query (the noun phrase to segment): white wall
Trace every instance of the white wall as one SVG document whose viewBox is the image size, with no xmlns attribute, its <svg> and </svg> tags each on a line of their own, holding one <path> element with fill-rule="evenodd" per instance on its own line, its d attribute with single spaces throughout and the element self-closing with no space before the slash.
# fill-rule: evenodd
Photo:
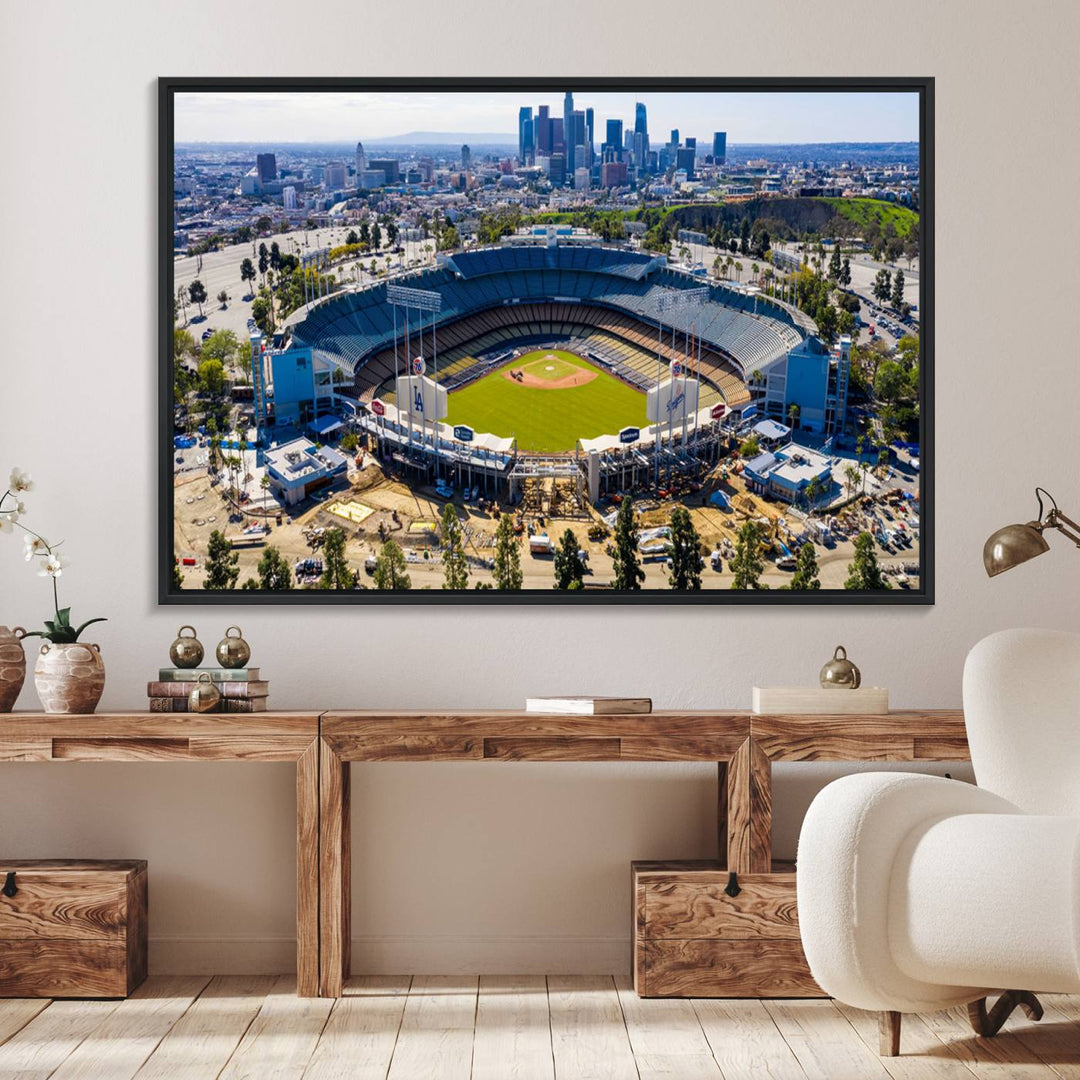
<svg viewBox="0 0 1080 1080">
<path fill-rule="evenodd" d="M 997 524 L 1031 515 L 1036 481 L 1077 507 L 1076 271 L 1080 104 L 1075 64 L 1080 8 L 1070 0 L 853 2 L 658 5 L 646 2 L 462 6 L 414 0 L 403 23 L 401 5 L 350 2 L 169 5 L 120 0 L 83 5 L 5 0 L 0 50 L 0 249 L 0 472 L 15 463 L 34 471 L 33 523 L 64 538 L 73 563 L 62 584 L 77 617 L 110 616 L 97 634 L 110 668 L 104 707 L 137 707 L 180 622 L 194 621 L 209 642 L 232 620 L 241 623 L 282 707 L 515 705 L 532 692 L 649 693 L 661 707 L 747 706 L 751 684 L 811 680 L 837 641 L 845 642 L 871 682 L 889 685 L 895 706 L 958 705 L 964 652 L 987 631 L 1016 624 L 1072 626 L 1080 562 L 1062 543 L 1046 558 L 990 583 L 979 565 L 982 540 Z M 480 74 L 929 74 L 937 76 L 937 605 L 929 609 L 594 609 L 554 609 L 161 610 L 155 606 L 156 76 L 167 75 Z M 629 859 L 708 855 L 713 844 L 711 767 L 414 765 L 356 766 L 356 953 L 370 969 L 604 969 L 627 963 Z M 1 772 L 0 857 L 64 854 L 148 856 L 152 867 L 155 967 L 284 967 L 292 931 L 292 777 L 285 766 L 7 766 Z M 0 622 L 33 624 L 47 614 L 47 587 L 20 561 L 17 542 L 0 536 Z M 826 771 L 803 766 L 778 776 L 777 848 L 791 853 L 801 810 Z M 630 648 L 625 631 L 648 620 L 650 650 Z M 37 705 L 29 685 L 19 705 Z"/>
</svg>

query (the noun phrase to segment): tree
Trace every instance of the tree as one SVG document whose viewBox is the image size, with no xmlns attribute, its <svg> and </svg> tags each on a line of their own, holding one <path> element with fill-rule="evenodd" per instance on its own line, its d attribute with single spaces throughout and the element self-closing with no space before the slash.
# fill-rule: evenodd
<svg viewBox="0 0 1080 1080">
<path fill-rule="evenodd" d="M 891 294 L 891 275 L 889 271 L 885 269 L 880 269 L 877 273 L 872 287 L 872 291 L 875 298 L 878 302 L 883 304 L 888 302 Z"/>
<path fill-rule="evenodd" d="M 731 586 L 732 590 L 759 590 L 763 588 L 759 580 L 764 568 L 764 561 L 760 550 L 763 538 L 761 526 L 755 520 L 749 520 L 740 528 L 736 542 L 735 553 L 729 563 L 734 576 Z"/>
<path fill-rule="evenodd" d="M 174 591 L 178 591 L 182 589 L 185 575 L 182 572 L 179 563 L 174 560 L 172 571 L 172 587 Z"/>
<path fill-rule="evenodd" d="M 837 334 L 839 321 L 837 309 L 828 301 L 818 307 L 815 318 L 821 338 L 831 343 Z"/>
<path fill-rule="evenodd" d="M 444 569 L 444 590 L 463 590 L 468 588 L 468 566 L 460 520 L 453 504 L 447 503 L 443 510 L 441 520 L 442 562 Z"/>
<path fill-rule="evenodd" d="M 216 528 L 210 535 L 204 569 L 204 588 L 208 590 L 223 591 L 234 588 L 239 574 L 238 564 L 239 556 L 232 549 L 232 543 Z"/>
<path fill-rule="evenodd" d="M 235 356 L 239 347 L 239 341 L 236 334 L 230 330 L 215 330 L 203 344 L 201 350 L 200 357 L 204 362 L 208 360 L 219 360 L 223 365 L 229 363 Z"/>
<path fill-rule="evenodd" d="M 815 546 L 807 541 L 800 549 L 797 558 L 796 569 L 790 584 L 790 589 L 794 591 L 815 591 L 821 588 L 820 582 L 818 578 L 818 567 Z"/>
<path fill-rule="evenodd" d="M 258 270 L 261 278 L 264 278 L 269 268 L 269 254 L 265 243 L 259 245 L 258 266 Z"/>
<path fill-rule="evenodd" d="M 902 269 L 897 269 L 894 276 L 893 280 L 891 296 L 892 305 L 895 309 L 899 309 L 903 305 L 904 301 L 905 277 Z"/>
<path fill-rule="evenodd" d="M 397 238 L 399 233 L 398 227 L 392 221 L 387 224 L 386 229 L 387 241 L 388 245 L 392 247 L 396 245 Z"/>
<path fill-rule="evenodd" d="M 863 532 L 856 538 L 854 556 L 849 568 L 849 575 L 843 587 L 847 590 L 881 590 L 890 588 L 889 584 L 882 573 L 877 561 L 873 538 L 869 532 Z"/>
<path fill-rule="evenodd" d="M 370 246 L 371 236 L 370 226 L 366 218 L 361 224 L 359 234 L 359 243 L 364 246 Z"/>
<path fill-rule="evenodd" d="M 787 414 L 789 425 L 792 429 L 797 429 L 801 412 L 801 408 L 797 403 L 793 403 L 788 406 Z"/>
<path fill-rule="evenodd" d="M 225 374 L 222 362 L 217 359 L 208 359 L 199 364 L 198 377 L 200 390 L 213 398 L 220 398 L 225 392 Z"/>
<path fill-rule="evenodd" d="M 203 312 L 202 305 L 206 302 L 208 295 L 204 284 L 198 279 L 194 279 L 188 287 L 188 294 L 191 302 L 196 304 L 199 308 L 200 318 L 203 318 Z"/>
<path fill-rule="evenodd" d="M 346 236 L 345 243 L 350 246 L 360 244 L 360 238 L 355 229 L 350 229 Z"/>
<path fill-rule="evenodd" d="M 614 568 L 613 589 L 625 591 L 640 591 L 645 575 L 638 555 L 639 533 L 631 499 L 624 496 L 617 515 L 613 538 L 614 552 L 613 560 Z"/>
<path fill-rule="evenodd" d="M 220 304 L 222 309 L 226 309 L 229 298 L 226 290 L 222 289 L 217 295 L 217 299 Z"/>
<path fill-rule="evenodd" d="M 384 591 L 408 591 L 411 587 L 411 581 L 407 571 L 407 564 L 403 550 L 394 540 L 388 539 L 383 545 L 377 558 L 374 574 L 374 583 L 377 590 Z"/>
<path fill-rule="evenodd" d="M 861 474 L 857 465 L 850 464 L 844 469 L 845 485 L 849 496 L 854 492 L 859 485 L 861 478 Z"/>
<path fill-rule="evenodd" d="M 842 262 L 841 271 L 839 281 L 842 286 L 846 287 L 850 286 L 852 278 L 851 275 L 850 258 L 845 257 Z"/>
<path fill-rule="evenodd" d="M 289 591 L 292 587 L 293 582 L 291 569 L 286 559 L 276 547 L 269 545 L 264 550 L 257 565 L 258 587 L 264 590 L 276 592 L 282 592 Z"/>
<path fill-rule="evenodd" d="M 343 529 L 331 528 L 324 534 L 322 546 L 324 570 L 319 582 L 319 588 L 325 590 L 349 590 L 355 588 L 357 581 L 357 573 L 349 568 L 346 552 L 346 537 Z"/>
<path fill-rule="evenodd" d="M 256 275 L 256 270 L 251 258 L 245 257 L 241 263 L 240 272 L 240 276 L 243 283 L 248 283 L 250 290 L 249 296 L 254 293 L 254 282 Z"/>
<path fill-rule="evenodd" d="M 702 559 L 700 551 L 700 538 L 693 524 L 689 511 L 684 506 L 676 506 L 672 512 L 670 522 L 671 533 L 668 544 L 668 552 L 670 563 L 669 584 L 672 589 L 682 592 L 695 592 L 701 590 L 701 581 Z"/>
<path fill-rule="evenodd" d="M 873 384 L 875 396 L 879 401 L 893 403 L 912 396 L 913 390 L 910 373 L 899 363 L 893 360 L 885 360 L 879 366 Z"/>
<path fill-rule="evenodd" d="M 740 445 L 739 450 L 740 456 L 747 459 L 751 459 L 757 456 L 760 452 L 760 444 L 756 436 L 751 435 Z"/>
<path fill-rule="evenodd" d="M 281 264 L 281 253 L 278 241 L 273 241 L 270 248 L 269 258 L 270 266 L 276 270 L 280 268 Z"/>
<path fill-rule="evenodd" d="M 496 532 L 493 572 L 496 589 L 503 591 L 515 591 L 522 589 L 523 577 L 521 567 L 518 540 L 515 534 L 511 514 L 502 514 Z"/>
<path fill-rule="evenodd" d="M 193 355 L 195 350 L 195 342 L 193 336 L 187 331 L 178 327 L 174 329 L 174 360 L 179 361 L 186 355 Z"/>
<path fill-rule="evenodd" d="M 828 276 L 830 280 L 837 283 L 841 283 L 843 271 L 839 244 L 835 244 L 829 262 Z"/>
<path fill-rule="evenodd" d="M 371 241 L 372 249 L 377 252 L 380 248 L 382 241 L 382 232 L 377 222 L 372 226 L 371 233 Z"/>
<path fill-rule="evenodd" d="M 572 529 L 566 528 L 554 557 L 555 588 L 560 591 L 579 589 L 583 587 L 585 565 L 581 558 L 578 540 Z"/>
</svg>

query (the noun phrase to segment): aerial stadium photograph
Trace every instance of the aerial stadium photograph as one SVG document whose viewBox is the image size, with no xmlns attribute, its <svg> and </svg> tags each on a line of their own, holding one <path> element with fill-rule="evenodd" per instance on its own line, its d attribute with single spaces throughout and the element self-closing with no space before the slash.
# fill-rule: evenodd
<svg viewBox="0 0 1080 1080">
<path fill-rule="evenodd" d="M 587 80 L 414 83 L 162 80 L 162 601 L 173 602 L 545 601 L 932 603 L 931 379 L 932 100 L 923 80 L 845 80 L 829 85 Z"/>
</svg>

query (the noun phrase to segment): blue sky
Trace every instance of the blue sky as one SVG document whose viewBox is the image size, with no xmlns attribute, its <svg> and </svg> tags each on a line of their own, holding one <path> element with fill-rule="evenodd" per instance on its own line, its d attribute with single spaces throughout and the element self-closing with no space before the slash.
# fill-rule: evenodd
<svg viewBox="0 0 1080 1080">
<path fill-rule="evenodd" d="M 365 140 L 420 131 L 516 133 L 518 106 L 548 104 L 553 115 L 562 116 L 562 93 L 420 92 L 309 93 L 281 92 L 176 93 L 175 102 L 175 141 L 300 142 Z M 729 143 L 879 142 L 918 141 L 918 98 L 916 93 L 759 93 L 599 93 L 575 92 L 575 108 L 595 108 L 597 141 L 601 141 L 604 121 L 611 116 L 633 125 L 635 101 L 642 100 L 647 106 L 650 137 L 655 143 L 666 141 L 670 129 L 678 126 L 683 140 L 687 135 L 710 141 L 712 132 L 726 129 Z"/>
</svg>

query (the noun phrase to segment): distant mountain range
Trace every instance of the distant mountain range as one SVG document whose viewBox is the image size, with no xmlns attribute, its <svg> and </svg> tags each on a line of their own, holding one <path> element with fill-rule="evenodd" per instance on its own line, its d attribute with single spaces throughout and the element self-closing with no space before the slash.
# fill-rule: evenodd
<svg viewBox="0 0 1080 1080">
<path fill-rule="evenodd" d="M 472 146 L 487 145 L 517 145 L 518 139 L 517 135 L 512 133 L 502 134 L 495 133 L 443 132 L 418 131 L 400 135 L 379 137 L 362 140 L 366 149 L 368 145 L 452 145 L 468 144 Z"/>
</svg>

